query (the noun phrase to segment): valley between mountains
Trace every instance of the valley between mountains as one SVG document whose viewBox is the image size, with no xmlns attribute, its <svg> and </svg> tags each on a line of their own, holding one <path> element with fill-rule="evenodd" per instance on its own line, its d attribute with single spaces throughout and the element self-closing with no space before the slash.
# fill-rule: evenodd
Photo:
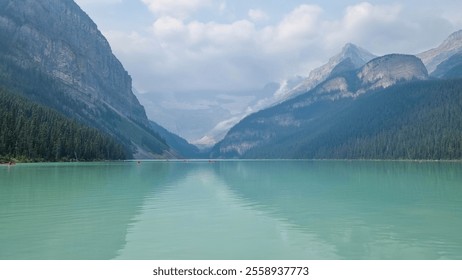
<svg viewBox="0 0 462 280">
<path fill-rule="evenodd" d="M 208 113 L 201 116 L 187 124 L 192 138 L 203 134 L 202 141 L 195 141 L 196 146 L 162 126 L 158 120 L 148 118 L 144 107 L 134 93 L 131 77 L 114 54 L 109 43 L 89 16 L 73 0 L 14 1 L 0 0 L 0 161 L 63 161 L 86 160 L 200 158 L 291 159 L 372 159 L 415 160 L 462 160 L 462 31 L 455 32 L 437 47 L 419 54 L 390 54 L 379 56 L 351 43 L 339 47 L 339 53 L 307 76 L 266 85 L 250 99 L 245 96 L 233 99 L 227 103 L 235 112 L 231 115 L 218 110 L 213 114 L 221 118 L 213 119 Z M 163 115 L 176 114 L 163 108 Z M 201 118 L 211 123 L 201 127 Z M 155 100 L 150 100 L 150 106 L 158 106 Z"/>
</svg>

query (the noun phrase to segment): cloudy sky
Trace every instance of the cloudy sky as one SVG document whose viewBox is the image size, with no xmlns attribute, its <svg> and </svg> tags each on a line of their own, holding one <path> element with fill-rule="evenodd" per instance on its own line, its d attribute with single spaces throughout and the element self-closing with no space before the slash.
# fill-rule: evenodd
<svg viewBox="0 0 462 280">
<path fill-rule="evenodd" d="M 345 43 L 352 42 L 378 55 L 390 53 L 406 53 L 415 54 L 436 46 L 450 34 L 462 28 L 462 0 L 415 0 L 405 1 L 383 0 L 362 2 L 349 0 L 338 1 L 304 0 L 111 0 L 75 0 L 90 15 L 110 42 L 114 52 L 132 76 L 135 88 L 141 92 L 172 92 L 194 90 L 239 90 L 260 88 L 270 81 L 279 81 L 295 75 L 307 75 L 311 69 L 327 62 L 328 58 L 339 52 Z"/>
</svg>

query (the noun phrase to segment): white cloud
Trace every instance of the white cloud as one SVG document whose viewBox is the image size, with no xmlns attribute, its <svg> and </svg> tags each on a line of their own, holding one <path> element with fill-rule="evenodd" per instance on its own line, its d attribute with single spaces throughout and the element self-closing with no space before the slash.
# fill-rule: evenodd
<svg viewBox="0 0 462 280">
<path fill-rule="evenodd" d="M 212 0 L 142 0 L 149 8 L 152 12 L 158 15 L 169 15 L 184 18 L 190 15 L 190 14 L 203 7 L 211 4 Z"/>
<path fill-rule="evenodd" d="M 153 27 L 154 34 L 158 37 L 164 39 L 162 40 L 167 40 L 171 38 L 173 38 L 177 36 L 181 36 L 184 31 L 185 31 L 185 27 L 182 21 L 176 18 L 175 18 L 168 16 L 163 16 L 154 22 Z"/>
<path fill-rule="evenodd" d="M 263 10 L 257 9 L 251 9 L 248 11 L 248 15 L 250 19 L 254 22 L 261 22 L 266 21 L 270 18 L 269 17 Z"/>
<path fill-rule="evenodd" d="M 171 17 L 161 17 L 154 22 L 152 29 L 154 38 L 159 44 L 161 48 L 151 61 L 153 61 L 151 71 L 153 77 L 161 77 L 162 82 L 156 84 L 159 88 L 166 89 L 175 78 L 174 86 L 181 89 L 202 88 L 206 87 L 215 89 L 225 86 L 231 87 L 246 81 L 245 75 L 251 75 L 245 62 L 252 59 L 253 53 L 247 51 L 255 44 L 254 40 L 257 35 L 257 30 L 252 22 L 245 20 L 241 20 L 226 24 L 211 22 L 205 23 L 197 21 L 187 22 Z"/>
<path fill-rule="evenodd" d="M 105 5 L 118 4 L 122 2 L 122 0 L 75 0 L 76 3 L 82 6 L 98 5 L 101 6 Z"/>
<path fill-rule="evenodd" d="M 405 27 L 405 22 L 401 20 L 402 14 L 402 7 L 399 5 L 373 5 L 367 2 L 363 2 L 346 8 L 343 18 L 339 20 L 330 21 L 325 24 L 326 29 L 323 38 L 326 45 L 333 46 L 338 46 L 339 43 L 351 41 L 361 44 L 368 39 L 369 43 L 381 41 L 380 44 L 388 45 L 383 39 L 391 41 L 390 32 L 396 32 Z"/>
<path fill-rule="evenodd" d="M 435 46 L 458 27 L 442 17 L 442 15 L 435 11 L 420 9 L 419 6 L 406 6 L 406 4 L 373 5 L 367 2 L 363 2 L 358 4 L 352 5 L 346 8 L 342 18 L 335 20 L 325 22 L 325 29 L 322 37 L 325 47 L 330 49 L 337 48 L 342 44 L 348 42 L 352 42 L 361 46 L 379 55 L 390 53 L 404 53 L 415 54 L 419 52 Z"/>
<path fill-rule="evenodd" d="M 154 22 L 152 30 L 154 35 L 163 45 L 176 50 L 179 57 L 185 54 L 194 55 L 199 59 L 209 59 L 208 55 L 217 54 L 225 55 L 242 51 L 247 51 L 250 46 L 257 35 L 257 32 L 253 23 L 246 20 L 241 20 L 226 24 L 211 22 L 205 23 L 197 21 L 188 22 L 167 16 L 158 19 Z"/>
<path fill-rule="evenodd" d="M 274 26 L 268 26 L 261 31 L 261 35 L 263 39 L 262 46 L 268 51 L 272 53 L 284 53 L 297 51 L 305 47 L 309 47 L 309 42 L 316 39 L 320 31 L 322 10 L 319 6 L 311 5 L 301 5 L 283 18 L 281 22 Z"/>
<path fill-rule="evenodd" d="M 303 4 L 282 16 L 278 22 L 271 22 L 265 12 L 260 9 L 247 9 L 243 17 L 221 22 L 192 19 L 191 14 L 203 8 L 208 9 L 212 4 L 212 0 L 142 0 L 157 15 L 147 33 L 107 33 L 115 51 L 134 78 L 135 85 L 141 90 L 152 91 L 170 91 L 185 90 L 257 88 L 270 81 L 278 81 L 293 75 L 307 75 L 311 69 L 327 61 L 329 57 L 338 52 L 346 42 L 352 42 L 378 54 L 413 51 L 419 45 L 428 46 L 434 39 L 425 32 L 430 29 L 432 34 L 442 33 L 448 36 L 453 26 L 439 15 L 430 16 L 425 11 L 419 14 L 406 8 L 405 4 L 376 5 L 366 2 L 346 6 L 340 17 L 333 18 L 328 15 L 328 11 L 319 6 Z M 226 9 L 226 1 L 215 1 L 215 5 L 221 5 Z M 219 14 L 221 10 L 216 6 L 214 11 Z"/>
<path fill-rule="evenodd" d="M 320 17 L 323 11 L 321 7 L 313 5 L 301 5 L 284 18 L 277 28 L 278 35 L 285 39 L 296 39 L 300 37 L 310 36 L 316 33 L 316 32 L 319 27 L 319 23 Z"/>
<path fill-rule="evenodd" d="M 220 13 L 224 13 L 227 8 L 227 5 L 226 1 L 222 1 L 219 6 L 219 9 Z"/>
<path fill-rule="evenodd" d="M 199 22 L 194 22 L 188 25 L 190 37 L 193 42 L 201 41 L 206 45 L 221 47 L 224 52 L 234 52 L 237 48 L 241 49 L 250 47 L 249 43 L 251 43 L 256 33 L 253 23 L 246 20 L 241 20 L 226 24 L 221 24 L 212 22 L 204 24 Z"/>
</svg>

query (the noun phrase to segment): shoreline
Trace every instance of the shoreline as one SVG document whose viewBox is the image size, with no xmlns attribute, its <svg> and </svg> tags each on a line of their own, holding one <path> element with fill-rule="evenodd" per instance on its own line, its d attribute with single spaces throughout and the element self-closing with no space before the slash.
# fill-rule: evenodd
<svg viewBox="0 0 462 280">
<path fill-rule="evenodd" d="M 427 159 L 423 160 L 407 159 L 132 159 L 128 160 L 106 160 L 84 161 L 22 161 L 0 162 L 0 166 L 5 166 L 9 167 L 17 165 L 28 164 L 69 164 L 76 163 L 74 164 L 91 163 L 121 163 L 125 162 L 130 163 L 154 162 L 197 163 L 208 162 L 206 163 L 229 162 L 276 162 L 278 161 L 283 162 L 294 161 L 304 162 L 302 161 L 311 162 L 400 162 L 407 163 L 405 162 L 414 163 L 462 163 L 462 159 L 452 160 L 435 160 Z"/>
</svg>

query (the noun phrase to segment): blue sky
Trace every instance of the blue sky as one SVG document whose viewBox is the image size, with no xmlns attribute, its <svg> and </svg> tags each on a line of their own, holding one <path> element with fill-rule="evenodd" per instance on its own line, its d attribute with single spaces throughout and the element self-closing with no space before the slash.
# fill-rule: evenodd
<svg viewBox="0 0 462 280">
<path fill-rule="evenodd" d="M 326 62 L 332 56 L 339 52 L 345 43 L 352 42 L 378 55 L 390 53 L 405 53 L 414 54 L 435 47 L 453 32 L 462 29 L 462 18 L 458 14 L 462 9 L 462 1 L 456 0 L 362 1 L 241 0 L 76 0 L 78 4 L 89 14 L 109 41 L 115 53 L 132 76 L 135 88 L 142 92 L 179 92 L 191 90 L 239 90 L 261 88 L 268 82 L 279 81 L 298 75 L 306 76 L 314 68 Z"/>
</svg>

